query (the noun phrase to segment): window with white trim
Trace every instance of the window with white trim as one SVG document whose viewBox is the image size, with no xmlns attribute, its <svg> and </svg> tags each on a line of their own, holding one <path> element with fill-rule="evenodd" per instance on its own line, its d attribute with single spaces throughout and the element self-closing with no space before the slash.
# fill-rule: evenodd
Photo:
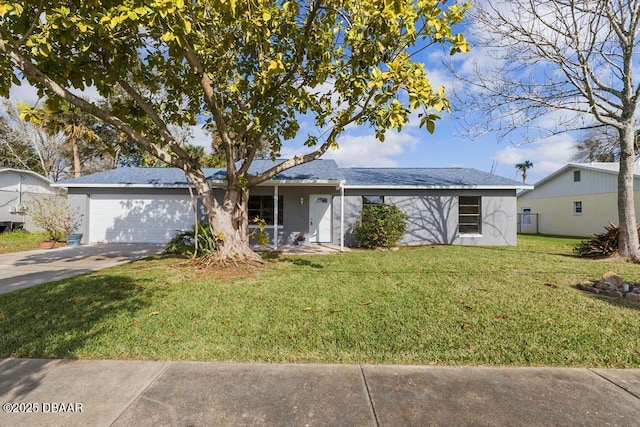
<svg viewBox="0 0 640 427">
<path fill-rule="evenodd" d="M 581 215 L 583 211 L 583 209 L 582 202 L 580 201 L 574 201 L 573 204 L 573 211 L 574 215 Z"/>
<path fill-rule="evenodd" d="M 481 196 L 459 196 L 458 200 L 459 220 L 459 234 L 481 234 Z"/>
<path fill-rule="evenodd" d="M 581 180 L 581 171 L 579 170 L 577 170 L 573 172 L 573 181 L 576 182 L 580 182 Z"/>
<path fill-rule="evenodd" d="M 521 217 L 521 225 L 531 225 L 531 208 L 522 208 Z"/>
</svg>

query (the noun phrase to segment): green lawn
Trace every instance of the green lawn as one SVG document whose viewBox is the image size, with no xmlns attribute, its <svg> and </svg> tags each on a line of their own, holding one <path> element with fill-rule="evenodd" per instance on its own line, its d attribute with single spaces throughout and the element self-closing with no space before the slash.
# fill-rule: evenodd
<svg viewBox="0 0 640 427">
<path fill-rule="evenodd" d="M 270 259 L 266 268 L 244 271 L 236 278 L 227 270 L 205 272 L 178 265 L 176 258 L 157 258 L 0 296 L 0 357 L 41 357 L 286 362 L 429 364 L 471 365 L 640 367 L 640 304 L 599 297 L 576 290 L 572 285 L 583 280 L 599 278 L 606 270 L 614 270 L 629 280 L 640 280 L 640 266 L 619 260 L 601 261 L 577 259 L 570 252 L 577 239 L 521 236 L 518 247 L 473 247 L 443 246 L 404 248 L 396 252 L 356 251 L 340 255 L 307 257 L 283 257 Z"/>
<path fill-rule="evenodd" d="M 39 248 L 39 242 L 46 239 L 46 233 L 31 233 L 20 230 L 15 230 L 15 231 L 3 233 L 0 234 L 0 254 L 5 253 L 16 252 L 37 249 Z"/>
</svg>

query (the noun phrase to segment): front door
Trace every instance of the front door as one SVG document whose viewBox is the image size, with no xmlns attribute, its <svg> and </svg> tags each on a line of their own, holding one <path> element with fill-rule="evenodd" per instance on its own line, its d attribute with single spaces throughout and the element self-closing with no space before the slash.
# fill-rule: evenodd
<svg viewBox="0 0 640 427">
<path fill-rule="evenodd" d="M 319 194 L 311 194 L 309 198 L 309 240 L 313 243 L 322 243 L 331 242 L 331 195 Z"/>
</svg>

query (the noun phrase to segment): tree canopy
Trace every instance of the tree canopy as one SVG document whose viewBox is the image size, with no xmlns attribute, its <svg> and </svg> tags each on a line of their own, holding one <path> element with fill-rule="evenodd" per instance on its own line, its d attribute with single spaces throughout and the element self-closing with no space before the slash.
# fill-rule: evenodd
<svg viewBox="0 0 640 427">
<path fill-rule="evenodd" d="M 437 0 L 300 0 L 206 0 L 187 2 L 180 0 L 75 1 L 71 7 L 66 1 L 0 1 L 0 94 L 7 95 L 12 83 L 19 84 L 16 68 L 45 95 L 57 95 L 112 125 L 160 160 L 184 170 L 194 184 L 214 230 L 225 235 L 223 256 L 234 256 L 246 251 L 228 242 L 246 239 L 242 231 L 245 190 L 293 166 L 318 158 L 337 143 L 337 137 L 350 124 L 371 126 L 381 141 L 387 129 L 403 129 L 411 110 L 419 110 L 421 124 L 432 133 L 438 112 L 449 107 L 443 88 L 433 88 L 423 65 L 413 57 L 432 44 L 448 45 L 452 54 L 469 50 L 465 38 L 452 28 L 464 18 L 468 4 Z M 180 144 L 173 131 L 183 125 L 204 124 L 219 143 L 214 146 L 224 156 L 227 172 L 226 196 L 221 205 L 215 200 L 197 161 Z M 247 172 L 258 151 L 265 149 L 272 158 L 278 157 L 284 143 L 303 133 L 309 153 L 287 160 L 258 175 L 248 177 Z M 137 108 L 135 112 L 97 105 L 73 94 L 89 86 L 106 98 L 119 87 Z M 312 116 L 321 133 L 300 128 L 300 115 Z"/>
</svg>

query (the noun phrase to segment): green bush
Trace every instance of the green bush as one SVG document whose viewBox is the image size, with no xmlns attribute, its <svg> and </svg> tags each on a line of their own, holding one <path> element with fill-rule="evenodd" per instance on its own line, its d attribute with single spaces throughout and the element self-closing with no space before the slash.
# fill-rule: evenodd
<svg viewBox="0 0 640 427">
<path fill-rule="evenodd" d="M 212 230 L 208 223 L 199 223 L 190 230 L 180 232 L 169 242 L 165 252 L 170 253 L 186 254 L 194 256 L 203 256 L 212 254 L 218 249 L 220 240 L 218 236 L 213 234 Z M 196 246 L 196 226 L 197 228 L 197 249 Z"/>
<path fill-rule="evenodd" d="M 378 248 L 376 247 L 388 248 L 395 246 L 402 237 L 406 230 L 407 224 L 407 215 L 394 205 L 374 205 L 367 206 L 363 209 L 360 220 L 354 231 L 356 246 L 364 248 Z"/>
</svg>

